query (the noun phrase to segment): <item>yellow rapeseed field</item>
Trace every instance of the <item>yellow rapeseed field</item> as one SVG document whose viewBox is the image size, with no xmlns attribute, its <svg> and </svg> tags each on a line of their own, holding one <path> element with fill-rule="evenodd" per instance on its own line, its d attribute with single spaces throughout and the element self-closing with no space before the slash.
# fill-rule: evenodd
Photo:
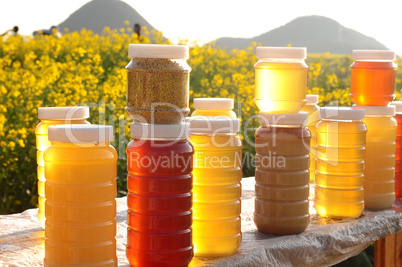
<svg viewBox="0 0 402 267">
<path fill-rule="evenodd" d="M 93 123 L 114 125 L 116 132 L 114 145 L 119 153 L 118 170 L 118 191 L 120 196 L 126 193 L 126 171 L 125 148 L 129 140 L 129 118 L 124 109 L 126 100 L 126 72 L 124 68 L 129 61 L 127 54 L 129 43 L 169 43 L 160 32 L 149 32 L 145 30 L 140 39 L 129 28 L 112 31 L 106 28 L 101 36 L 86 30 L 65 34 L 60 38 L 49 36 L 36 39 L 10 36 L 6 39 L 0 39 L 0 141 L 1 145 L 0 162 L 0 214 L 19 212 L 25 209 L 37 206 L 35 127 L 39 122 L 37 115 L 37 107 L 57 106 L 89 105 L 91 110 L 89 122 Z M 244 123 L 253 116 L 246 131 L 242 130 L 241 134 L 245 141 L 244 153 L 253 153 L 254 128 L 259 126 L 255 116 L 259 112 L 253 102 L 254 84 L 255 45 L 251 44 L 247 49 L 230 51 L 207 44 L 202 46 L 192 45 L 188 62 L 192 68 L 190 87 L 190 104 L 195 97 L 230 97 L 235 99 L 235 111 Z M 309 54 L 307 61 L 309 66 L 308 81 L 308 93 L 320 94 L 320 105 L 332 103 L 347 106 L 352 104 L 349 94 L 351 56 L 325 54 Z M 254 171 L 248 162 L 244 162 L 244 176 L 253 176 Z M 399 69 L 397 77 L 397 86 L 398 100 L 402 74 Z"/>
</svg>

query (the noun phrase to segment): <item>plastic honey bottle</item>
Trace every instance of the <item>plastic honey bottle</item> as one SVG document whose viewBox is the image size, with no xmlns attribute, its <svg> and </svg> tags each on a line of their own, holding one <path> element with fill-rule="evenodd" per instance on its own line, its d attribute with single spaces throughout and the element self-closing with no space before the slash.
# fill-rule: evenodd
<svg viewBox="0 0 402 267">
<path fill-rule="evenodd" d="M 365 117 L 363 121 L 367 127 L 366 152 L 364 178 L 365 176 L 364 189 L 364 194 L 365 208 L 370 209 L 386 209 L 391 207 L 395 199 L 395 160 L 397 128 L 397 123 L 393 116 L 395 116 L 395 106 L 356 106 L 356 108 L 363 108 L 365 111 Z"/>
<path fill-rule="evenodd" d="M 38 215 L 39 222 L 43 230 L 45 227 L 45 187 L 44 162 L 43 155 L 45 150 L 50 146 L 50 142 L 48 139 L 48 128 L 50 125 L 67 124 L 90 124 L 87 120 L 89 117 L 89 107 L 83 106 L 77 106 L 73 107 L 42 107 L 38 108 L 38 116 L 41 121 L 37 126 L 35 132 L 36 136 L 37 158 L 38 193 L 39 195 L 38 208 L 39 206 Z"/>
<path fill-rule="evenodd" d="M 230 98 L 194 98 L 194 106 L 195 110 L 192 114 L 191 117 L 198 116 L 212 116 L 227 117 L 236 118 L 236 115 L 233 110 L 234 106 L 234 100 Z"/>
<path fill-rule="evenodd" d="M 395 75 L 397 66 L 394 62 L 396 57 L 395 52 L 387 50 L 353 50 L 352 55 L 355 61 L 351 66 L 351 95 L 356 105 L 365 106 L 387 106 L 395 97 Z"/>
<path fill-rule="evenodd" d="M 314 205 L 317 212 L 321 217 L 338 218 L 355 218 L 360 216 L 364 209 L 364 164 L 367 126 L 361 121 L 364 119 L 364 110 L 344 107 L 326 107 L 320 109 L 320 121 L 316 125 L 317 137 L 316 175 L 315 178 L 316 184 Z"/>
<path fill-rule="evenodd" d="M 166 125 L 160 124 L 131 124 L 131 135 L 133 139 L 127 146 L 127 160 L 128 176 L 127 180 L 128 194 L 127 198 L 128 208 L 127 222 L 128 226 L 126 256 L 131 266 L 188 266 L 193 256 L 192 227 L 192 173 L 194 148 L 187 139 L 190 135 L 190 128 L 188 123 Z"/>
<path fill-rule="evenodd" d="M 49 138 L 51 145 L 44 153 L 46 185 L 45 183 L 46 197 L 45 207 L 46 217 L 45 240 L 45 253 L 44 266 L 117 266 L 116 245 L 116 199 L 117 153 L 110 143 L 113 139 L 113 127 L 102 125 L 57 125 L 49 127 Z"/>
<path fill-rule="evenodd" d="M 255 162 L 256 166 L 255 175 L 256 184 L 255 189 L 256 196 L 255 201 L 254 221 L 259 231 L 272 234 L 296 234 L 304 231 L 310 222 L 309 209 L 309 158 L 310 140 L 311 136 L 310 132 L 306 127 L 308 116 L 307 112 L 303 112 L 292 114 L 274 114 L 259 112 L 259 121 L 261 125 L 256 132 L 256 153 Z"/>
<path fill-rule="evenodd" d="M 304 61 L 307 53 L 305 47 L 257 47 L 256 54 L 258 61 L 254 66 L 255 70 L 255 96 L 254 100 L 260 111 L 274 113 L 298 113 L 306 103 L 307 81 L 307 73 L 308 67 Z"/>
<path fill-rule="evenodd" d="M 187 119 L 191 124 L 191 135 L 190 139 L 195 151 L 194 158 L 193 181 L 193 233 L 194 251 L 195 255 L 209 257 L 233 255 L 238 249 L 242 241 L 241 224 L 241 185 L 240 183 L 242 175 L 241 165 L 242 161 L 242 150 L 243 146 L 241 141 L 237 134 L 240 130 L 240 122 L 238 118 L 218 117 L 192 117 Z"/>
<path fill-rule="evenodd" d="M 307 101 L 306 105 L 302 108 L 302 111 L 304 111 L 308 113 L 308 124 L 306 125 L 308 129 L 309 129 L 311 133 L 310 150 L 310 182 L 314 182 L 315 174 L 315 169 L 316 147 L 316 125 L 320 119 L 319 114 L 319 107 L 317 104 L 319 100 L 319 96 L 317 95 L 307 95 Z"/>
<path fill-rule="evenodd" d="M 394 117 L 397 122 L 397 128 L 396 147 L 395 160 L 396 158 L 395 171 L 395 197 L 401 201 L 402 199 L 402 101 L 394 101 L 390 104 L 396 107 L 396 113 Z"/>
</svg>

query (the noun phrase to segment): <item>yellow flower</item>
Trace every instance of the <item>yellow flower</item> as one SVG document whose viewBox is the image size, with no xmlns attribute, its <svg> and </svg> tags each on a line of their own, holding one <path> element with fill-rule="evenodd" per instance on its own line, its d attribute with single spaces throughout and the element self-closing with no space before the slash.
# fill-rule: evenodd
<svg viewBox="0 0 402 267">
<path fill-rule="evenodd" d="M 8 146 L 9 147 L 12 152 L 15 148 L 16 143 L 13 141 L 9 141 Z"/>
<path fill-rule="evenodd" d="M 18 143 L 21 148 L 24 148 L 25 146 L 25 144 L 23 140 L 21 138 L 20 140 L 19 138 Z"/>
<path fill-rule="evenodd" d="M 6 42 L 0 38 L 0 121 L 0 140 L 1 150 L 0 157 L 1 177 L 17 177 L 13 183 L 22 186 L 14 189 L 24 193 L 27 188 L 34 188 L 36 181 L 35 170 L 31 170 L 33 158 L 21 160 L 21 157 L 35 157 L 35 127 L 39 122 L 37 108 L 44 106 L 59 106 L 86 105 L 90 107 L 91 122 L 113 123 L 116 129 L 116 140 L 130 140 L 129 127 L 131 120 L 125 111 L 127 77 L 125 67 L 129 62 L 127 51 L 128 43 L 171 43 L 155 30 L 149 31 L 144 26 L 140 40 L 132 31 L 129 21 L 125 21 L 125 27 L 117 30 L 105 28 L 103 34 L 99 35 L 87 30 L 65 34 L 60 38 L 46 37 L 35 39 L 9 38 Z M 245 49 L 234 49 L 230 51 L 207 44 L 201 46 L 183 41 L 182 44 L 187 44 L 191 46 L 188 62 L 192 69 L 190 76 L 190 107 L 193 111 L 193 98 L 198 97 L 229 97 L 235 99 L 235 111 L 244 123 L 259 111 L 253 102 L 254 94 L 254 70 L 253 66 L 256 62 L 255 49 L 257 44 L 253 43 Z M 354 60 L 349 56 L 327 54 L 309 54 L 306 61 L 309 66 L 307 86 L 307 93 L 319 94 L 320 106 L 336 101 L 342 105 L 348 106 L 353 105 L 350 96 L 350 66 Z M 118 173 L 120 184 L 119 190 L 125 191 L 124 185 L 125 177 L 125 161 L 119 161 Z M 398 68 L 396 77 L 397 99 L 399 99 L 402 86 L 402 68 Z M 22 198 L 22 206 L 27 207 L 36 201 L 34 192 L 26 199 Z M 254 146 L 245 143 L 244 152 L 254 153 Z M 257 120 L 253 120 L 249 127 L 259 127 Z M 253 140 L 254 131 L 248 131 L 249 139 Z M 252 170 L 244 170 L 246 175 L 253 175 Z M 16 162 L 16 157 L 20 157 L 20 162 Z M 0 211 L 4 207 L 0 201 Z M 3 196 L 6 200 L 11 196 Z"/>
</svg>

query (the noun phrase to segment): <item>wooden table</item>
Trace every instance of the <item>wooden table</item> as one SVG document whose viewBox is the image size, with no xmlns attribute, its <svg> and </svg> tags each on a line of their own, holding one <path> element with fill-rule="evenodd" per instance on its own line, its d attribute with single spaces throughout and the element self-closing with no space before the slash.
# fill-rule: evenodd
<svg viewBox="0 0 402 267">
<path fill-rule="evenodd" d="M 402 267 L 402 231 L 394 235 L 387 236 L 375 242 L 374 263 L 375 267 L 390 266 L 398 267 Z M 398 210 L 396 211 L 402 212 L 402 199 L 394 201 L 393 209 Z"/>
</svg>

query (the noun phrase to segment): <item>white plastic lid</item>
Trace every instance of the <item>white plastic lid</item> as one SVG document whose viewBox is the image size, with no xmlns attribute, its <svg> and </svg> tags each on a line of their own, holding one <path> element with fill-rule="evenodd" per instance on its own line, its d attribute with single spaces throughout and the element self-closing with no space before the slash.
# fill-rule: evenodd
<svg viewBox="0 0 402 267">
<path fill-rule="evenodd" d="M 269 113 L 260 111 L 259 114 L 259 123 L 262 125 L 300 125 L 305 126 L 308 122 L 308 113 L 306 112 L 292 113 L 285 114 L 275 113 Z"/>
<path fill-rule="evenodd" d="M 38 108 L 38 117 L 39 119 L 56 120 L 71 120 L 84 119 L 89 118 L 89 107 L 85 106 L 74 106 L 72 107 L 42 107 Z"/>
<path fill-rule="evenodd" d="M 387 106 L 361 106 L 353 105 L 354 108 L 360 109 L 364 109 L 365 111 L 365 116 L 394 116 L 396 111 L 396 110 L 395 106 L 391 105 Z"/>
<path fill-rule="evenodd" d="M 229 110 L 234 108 L 234 100 L 230 98 L 195 98 L 194 101 L 194 107 L 195 109 L 204 110 Z"/>
<path fill-rule="evenodd" d="M 402 101 L 393 101 L 389 104 L 395 106 L 396 110 L 396 113 L 402 113 Z"/>
<path fill-rule="evenodd" d="M 396 59 L 396 55 L 394 51 L 388 50 L 353 50 L 352 52 L 352 56 L 354 60 L 361 61 L 371 61 L 369 60 L 380 61 L 382 60 L 387 61 L 392 61 Z"/>
<path fill-rule="evenodd" d="M 55 125 L 49 126 L 48 131 L 48 137 L 49 141 L 53 141 L 78 144 L 76 143 L 94 143 L 94 144 L 113 141 L 114 137 L 113 126 L 106 125 L 86 124 L 67 124 L 63 125 Z"/>
<path fill-rule="evenodd" d="M 365 110 L 363 109 L 348 107 L 321 107 L 320 110 L 320 118 L 322 119 L 337 120 L 360 120 L 364 119 L 365 115 Z"/>
<path fill-rule="evenodd" d="M 179 124 L 147 124 L 131 123 L 130 128 L 130 133 L 132 138 L 139 139 L 187 139 L 190 135 L 190 124 L 186 122 L 183 122 Z"/>
<path fill-rule="evenodd" d="M 140 57 L 143 58 L 159 58 L 180 59 L 185 59 L 189 58 L 189 46 L 183 45 L 173 45 L 151 44 L 129 44 L 128 54 L 130 58 Z"/>
<path fill-rule="evenodd" d="M 307 51 L 306 47 L 257 47 L 256 52 L 257 59 L 258 58 L 274 58 L 293 59 L 305 59 L 307 55 Z"/>
<path fill-rule="evenodd" d="M 319 101 L 319 95 L 306 95 L 306 99 L 307 99 L 306 105 L 316 105 Z"/>
<path fill-rule="evenodd" d="M 191 124 L 191 132 L 194 133 L 238 133 L 240 130 L 240 120 L 237 118 L 221 117 L 215 116 L 211 117 L 207 116 L 199 116 L 195 117 L 187 117 L 185 120 Z"/>
</svg>

